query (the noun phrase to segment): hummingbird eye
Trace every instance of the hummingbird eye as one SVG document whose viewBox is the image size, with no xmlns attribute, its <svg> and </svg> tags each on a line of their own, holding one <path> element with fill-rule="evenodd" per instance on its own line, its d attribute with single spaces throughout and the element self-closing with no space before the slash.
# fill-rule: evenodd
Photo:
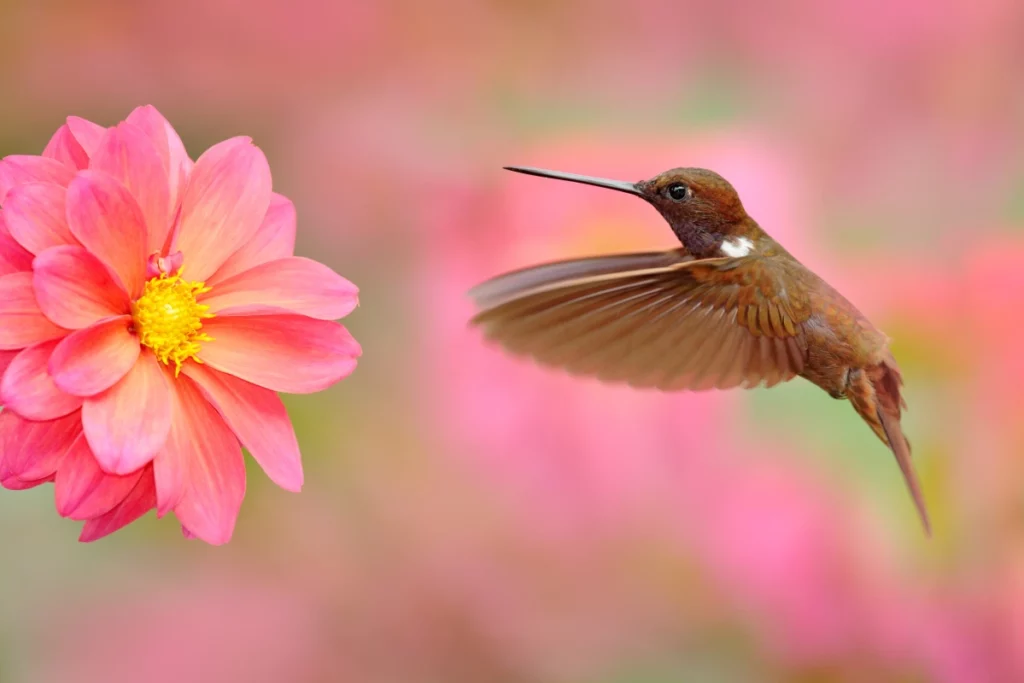
<svg viewBox="0 0 1024 683">
<path fill-rule="evenodd" d="M 689 189 L 684 183 L 673 183 L 666 188 L 666 193 L 672 200 L 677 202 L 685 200 L 689 195 Z"/>
</svg>

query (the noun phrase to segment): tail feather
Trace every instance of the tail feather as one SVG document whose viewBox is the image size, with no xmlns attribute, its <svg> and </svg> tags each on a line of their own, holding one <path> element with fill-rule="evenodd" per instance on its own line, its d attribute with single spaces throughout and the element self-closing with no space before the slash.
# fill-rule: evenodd
<svg viewBox="0 0 1024 683">
<path fill-rule="evenodd" d="M 900 423 L 902 410 L 907 406 L 901 394 L 902 379 L 898 368 L 890 357 L 874 367 L 851 371 L 849 397 L 855 409 L 879 437 L 893 452 L 914 502 L 926 533 L 931 536 L 931 527 L 928 513 L 918 479 L 913 467 L 910 444 L 903 432 Z"/>
</svg>

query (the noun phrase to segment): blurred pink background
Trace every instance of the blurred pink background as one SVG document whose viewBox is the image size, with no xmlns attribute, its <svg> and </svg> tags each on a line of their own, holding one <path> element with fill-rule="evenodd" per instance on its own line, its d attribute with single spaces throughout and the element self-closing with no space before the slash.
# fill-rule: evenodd
<svg viewBox="0 0 1024 683">
<path fill-rule="evenodd" d="M 1016 0 L 707 2 L 579 0 L 556 2 L 236 0 L 0 2 L 0 154 L 37 153 L 68 113 L 113 125 L 138 104 L 153 103 L 176 125 L 193 157 L 224 136 L 249 133 L 269 156 L 276 187 L 299 207 L 299 253 L 320 258 L 361 286 L 362 305 L 346 322 L 366 350 L 357 373 L 325 394 L 288 398 L 308 469 L 305 491 L 297 497 L 273 487 L 251 462 L 249 491 L 232 545 L 219 549 L 183 540 L 176 525 L 151 517 L 95 545 L 77 545 L 78 526 L 54 514 L 50 487 L 0 495 L 0 680 L 4 683 L 239 682 L 508 683 L 665 683 L 681 681 L 1024 681 L 1024 187 L 1024 5 Z M 637 181 L 679 164 L 709 166 L 734 181 L 752 215 L 798 257 L 840 289 L 891 336 L 907 382 L 907 429 L 935 521 L 935 539 L 925 540 L 891 456 L 849 408 L 801 380 L 771 390 L 680 395 L 639 392 L 571 379 L 504 356 L 468 328 L 468 287 L 503 270 L 567 256 L 672 246 L 672 235 L 650 208 L 624 195 L 508 174 L 499 168 L 512 162 Z"/>
</svg>

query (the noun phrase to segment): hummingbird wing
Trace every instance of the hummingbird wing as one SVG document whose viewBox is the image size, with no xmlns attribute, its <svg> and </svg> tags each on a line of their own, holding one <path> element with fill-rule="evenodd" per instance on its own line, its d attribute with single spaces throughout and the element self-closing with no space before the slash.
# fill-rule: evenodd
<svg viewBox="0 0 1024 683">
<path fill-rule="evenodd" d="M 612 276 L 668 267 L 695 260 L 682 249 L 663 251 L 620 254 L 560 261 L 519 269 L 491 279 L 471 289 L 469 294 L 480 309 L 489 309 L 531 293 L 539 293 L 546 289 L 561 288 L 574 279 Z"/>
<path fill-rule="evenodd" d="M 783 288 L 778 267 L 766 259 L 736 258 L 695 259 L 681 250 L 571 260 L 523 269 L 486 282 L 469 292 L 482 310 L 473 320 L 487 336 L 515 354 L 530 356 L 543 364 L 607 381 L 668 390 L 702 390 L 716 388 L 771 386 L 801 373 L 808 346 L 801 324 L 809 317 L 809 309 L 796 303 L 807 299 Z"/>
</svg>

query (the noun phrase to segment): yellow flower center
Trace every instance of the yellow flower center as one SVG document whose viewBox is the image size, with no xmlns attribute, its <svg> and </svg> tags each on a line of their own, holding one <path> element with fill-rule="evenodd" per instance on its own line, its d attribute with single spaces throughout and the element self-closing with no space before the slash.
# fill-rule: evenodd
<svg viewBox="0 0 1024 683">
<path fill-rule="evenodd" d="M 201 348 L 200 343 L 214 340 L 202 331 L 203 320 L 215 317 L 208 312 L 208 306 L 197 303 L 196 296 L 211 290 L 204 283 L 186 281 L 180 278 L 181 269 L 174 275 L 160 274 L 146 282 L 143 294 L 133 304 L 132 311 L 135 330 L 142 345 L 151 349 L 159 360 L 167 365 L 174 363 L 176 377 L 180 372 L 182 363 L 190 358 L 201 364 L 201 359 L 196 357 Z"/>
</svg>

